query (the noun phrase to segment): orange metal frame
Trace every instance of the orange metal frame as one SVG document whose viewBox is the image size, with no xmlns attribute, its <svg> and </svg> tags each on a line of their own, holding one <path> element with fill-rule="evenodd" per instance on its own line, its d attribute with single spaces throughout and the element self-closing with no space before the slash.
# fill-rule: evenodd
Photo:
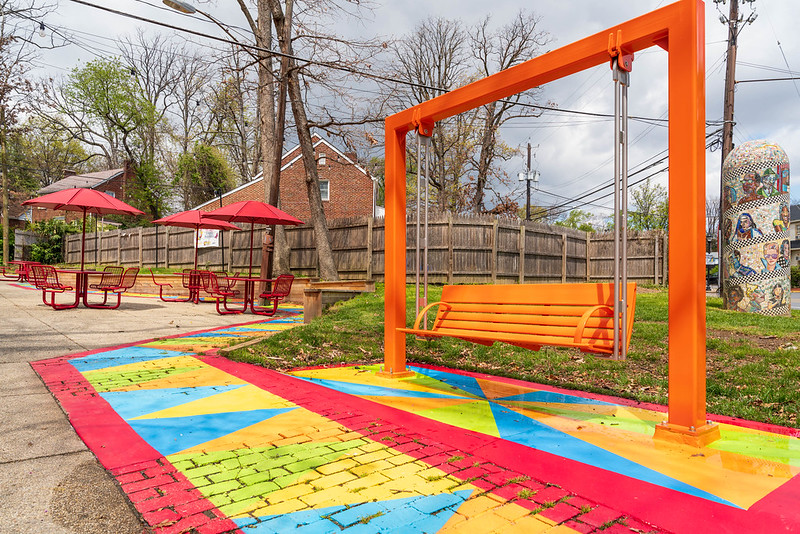
<svg viewBox="0 0 800 534">
<path fill-rule="evenodd" d="M 386 208 L 385 235 L 385 355 L 384 376 L 403 377 L 411 374 L 405 367 L 405 335 L 396 329 L 406 327 L 406 133 L 418 128 L 426 135 L 437 121 L 607 62 L 614 56 L 631 54 L 658 45 L 668 52 L 669 98 L 669 232 L 681 238 L 669 240 L 669 420 L 657 428 L 656 437 L 701 445 L 712 441 L 719 436 L 718 428 L 706 421 L 706 336 L 704 247 L 705 225 L 705 95 L 704 0 L 680 0 L 674 3 L 445 94 L 388 117 L 385 122 Z"/>
</svg>

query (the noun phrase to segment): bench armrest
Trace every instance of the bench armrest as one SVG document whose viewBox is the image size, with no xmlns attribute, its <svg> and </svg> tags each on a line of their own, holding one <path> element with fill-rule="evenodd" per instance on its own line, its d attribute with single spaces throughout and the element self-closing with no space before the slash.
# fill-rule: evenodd
<svg viewBox="0 0 800 534">
<path fill-rule="evenodd" d="M 602 309 L 606 309 L 610 311 L 613 318 L 613 308 L 609 306 L 605 305 L 598 305 L 590 308 L 584 312 L 579 321 L 577 327 L 574 338 L 574 343 L 580 343 L 582 339 L 583 335 L 583 331 L 588 320 L 595 312 Z"/>
<path fill-rule="evenodd" d="M 448 309 L 452 309 L 452 305 L 446 302 L 442 301 L 436 301 L 438 302 L 431 303 L 426 306 L 421 310 L 416 319 L 414 326 L 414 330 L 419 330 L 419 326 L 422 320 L 422 319 L 431 308 L 438 305 L 440 306 L 444 306 Z"/>
</svg>

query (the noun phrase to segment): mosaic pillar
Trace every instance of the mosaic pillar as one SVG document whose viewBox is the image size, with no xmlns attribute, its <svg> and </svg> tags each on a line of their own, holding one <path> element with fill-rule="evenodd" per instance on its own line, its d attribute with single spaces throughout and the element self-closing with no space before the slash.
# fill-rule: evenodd
<svg viewBox="0 0 800 534">
<path fill-rule="evenodd" d="M 727 300 L 728 309 L 768 315 L 790 315 L 791 307 L 790 292 L 789 195 L 789 161 L 782 147 L 763 140 L 742 143 L 729 153 L 723 164 L 722 173 L 723 188 L 722 249 L 725 256 L 726 272 L 720 273 Z"/>
</svg>

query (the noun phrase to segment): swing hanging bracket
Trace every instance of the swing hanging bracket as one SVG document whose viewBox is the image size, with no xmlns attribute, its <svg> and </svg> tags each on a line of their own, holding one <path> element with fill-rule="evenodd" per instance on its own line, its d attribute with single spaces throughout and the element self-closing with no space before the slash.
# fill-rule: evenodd
<svg viewBox="0 0 800 534">
<path fill-rule="evenodd" d="M 411 122 L 414 127 L 417 134 L 424 137 L 431 137 L 433 134 L 435 123 L 431 118 L 423 118 L 421 112 L 420 108 L 414 109 Z"/>
<path fill-rule="evenodd" d="M 617 30 L 616 34 L 612 33 L 609 33 L 608 52 L 611 57 L 611 67 L 613 70 L 615 59 L 619 69 L 626 72 L 631 72 L 634 58 L 634 53 L 627 53 L 623 50 L 622 43 L 622 30 Z"/>
</svg>

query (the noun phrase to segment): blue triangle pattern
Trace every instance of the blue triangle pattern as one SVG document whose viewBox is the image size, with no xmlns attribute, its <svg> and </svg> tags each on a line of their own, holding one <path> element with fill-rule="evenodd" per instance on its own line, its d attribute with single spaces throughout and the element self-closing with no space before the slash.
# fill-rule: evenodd
<svg viewBox="0 0 800 534">
<path fill-rule="evenodd" d="M 159 349 L 160 348 L 134 346 L 113 350 L 105 351 L 78 358 L 69 360 L 69 363 L 73 365 L 78 371 L 83 372 L 108 368 L 134 363 L 174 357 L 185 356 L 183 352 Z"/>
<path fill-rule="evenodd" d="M 226 386 L 215 386 L 187 387 L 163 389 L 104 392 L 100 394 L 124 420 L 130 419 L 177 406 L 196 400 L 243 387 L 243 385 L 230 385 Z"/>
<path fill-rule="evenodd" d="M 491 402 L 493 413 L 501 438 L 552 454 L 650 483 L 722 504 L 738 508 L 738 506 L 717 496 L 643 466 L 623 457 L 569 435 L 535 420 Z"/>
<path fill-rule="evenodd" d="M 409 369 L 429 377 L 436 379 L 449 385 L 457 387 L 466 392 L 485 399 L 486 397 L 482 389 L 476 380 L 472 377 L 463 375 L 430 369 L 411 366 L 408 366 Z"/>
<path fill-rule="evenodd" d="M 149 444 L 163 455 L 167 456 L 224 436 L 244 428 L 297 408 L 266 409 L 247 411 L 197 415 L 193 416 L 169 418 L 160 418 L 128 421 L 129 425 Z"/>
<path fill-rule="evenodd" d="M 462 490 L 457 492 L 386 500 L 345 506 L 336 506 L 303 511 L 287 514 L 260 517 L 258 523 L 252 524 L 252 518 L 234 519 L 237 526 L 255 534 L 283 532 L 299 532 L 316 534 L 345 532 L 399 532 L 405 527 L 407 532 L 425 532 L 432 533 L 440 531 L 458 508 L 471 494 L 473 490 Z M 371 517 L 367 522 L 361 522 Z"/>
<path fill-rule="evenodd" d="M 294 378 L 317 384 L 348 394 L 362 396 L 380 396 L 403 397 L 426 398 L 439 398 L 446 399 L 463 398 L 463 395 L 452 395 L 441 393 L 395 389 L 387 387 L 369 385 L 340 381 L 295 376 Z"/>
<path fill-rule="evenodd" d="M 492 400 L 499 401 L 524 401 L 529 402 L 552 403 L 586 404 L 591 405 L 600 405 L 615 406 L 615 404 L 603 401 L 589 399 L 577 396 L 547 391 L 534 391 L 501 398 Z"/>
</svg>

